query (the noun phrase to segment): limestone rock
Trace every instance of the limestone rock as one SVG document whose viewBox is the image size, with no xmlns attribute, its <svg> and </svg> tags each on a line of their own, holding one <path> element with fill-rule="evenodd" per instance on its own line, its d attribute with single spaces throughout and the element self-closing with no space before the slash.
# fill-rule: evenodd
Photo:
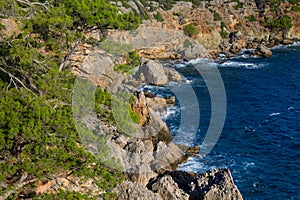
<svg viewBox="0 0 300 200">
<path fill-rule="evenodd" d="M 176 170 L 179 163 L 182 163 L 186 158 L 184 153 L 178 146 L 173 143 L 167 144 L 169 145 L 165 145 L 161 142 L 157 144 L 157 150 L 155 153 L 155 159 L 152 165 L 152 169 L 153 169 L 160 174 L 164 173 L 167 170 Z"/>
<path fill-rule="evenodd" d="M 176 171 L 168 173 L 178 185 L 180 189 L 182 189 L 187 192 L 190 196 L 190 200 L 216 200 L 214 199 L 223 200 L 233 199 L 236 200 L 241 200 L 243 199 L 238 189 L 234 183 L 233 179 L 229 170 L 230 169 L 218 169 L 216 170 L 207 172 L 203 174 L 199 174 L 183 172 Z"/>
<path fill-rule="evenodd" d="M 125 178 L 130 181 L 138 183 L 139 185 L 146 186 L 149 182 L 149 180 L 154 178 L 158 176 L 157 173 L 153 172 L 150 167 L 150 166 L 146 164 L 142 164 L 140 165 L 132 166 L 132 168 L 128 170 L 131 172 L 125 173 Z"/>
<path fill-rule="evenodd" d="M 160 178 L 152 185 L 152 191 L 159 194 L 164 200 L 187 200 L 189 199 L 189 195 L 184 192 L 183 190 L 179 189 L 177 183 L 175 183 L 171 176 L 167 175 Z"/>
<path fill-rule="evenodd" d="M 168 77 L 168 81 L 176 82 L 180 82 L 182 79 L 182 77 L 179 72 L 178 73 L 175 69 L 168 67 L 164 67 L 164 71 L 167 77 Z"/>
<path fill-rule="evenodd" d="M 255 55 L 265 57 L 271 57 L 272 55 L 272 51 L 263 44 L 259 44 L 253 53 Z"/>
<path fill-rule="evenodd" d="M 208 55 L 207 51 L 204 47 L 204 46 L 198 43 L 195 42 L 191 44 L 184 52 L 184 58 L 188 60 L 193 59 L 199 58 L 202 57 L 206 57 Z"/>
<path fill-rule="evenodd" d="M 116 192 L 118 196 L 118 200 L 162 200 L 162 199 L 159 195 L 154 193 L 146 188 L 146 187 L 139 185 L 139 184 L 128 181 L 124 181 L 123 183 L 113 190 L 113 192 Z"/>
<path fill-rule="evenodd" d="M 112 91 L 116 91 L 117 89 L 121 84 L 124 78 L 123 74 L 118 73 L 113 70 L 114 65 L 113 58 L 110 56 L 95 50 L 87 56 L 79 68 L 77 68 L 73 69 L 74 74 L 80 76 L 80 77 L 84 77 L 89 79 L 96 85 L 103 88 L 106 88 Z"/>
<path fill-rule="evenodd" d="M 141 74 L 144 77 L 147 84 L 158 85 L 162 85 L 167 83 L 168 81 L 168 79 L 164 71 L 162 64 L 158 61 L 148 60 L 141 66 L 135 75 L 136 76 L 138 80 L 142 81 Z"/>
<path fill-rule="evenodd" d="M 172 141 L 172 136 L 166 124 L 157 114 L 153 109 L 149 108 L 149 116 L 148 121 L 145 127 L 144 128 L 144 137 L 150 139 L 151 139 L 154 144 L 158 143 L 160 141 L 164 141 L 162 142 L 168 143 Z"/>
</svg>

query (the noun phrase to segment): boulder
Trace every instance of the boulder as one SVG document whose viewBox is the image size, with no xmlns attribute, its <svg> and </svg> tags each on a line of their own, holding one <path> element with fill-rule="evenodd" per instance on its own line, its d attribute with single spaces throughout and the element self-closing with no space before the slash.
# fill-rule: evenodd
<svg viewBox="0 0 300 200">
<path fill-rule="evenodd" d="M 162 199 L 167 200 L 187 200 L 189 199 L 189 195 L 179 188 L 178 187 L 177 183 L 175 183 L 171 176 L 167 175 L 160 178 L 153 184 L 152 183 L 151 189 L 153 192 L 158 193 L 161 197 Z"/>
<path fill-rule="evenodd" d="M 164 71 L 167 77 L 168 77 L 168 81 L 176 82 L 180 82 L 182 79 L 182 77 L 179 72 L 178 73 L 175 69 L 168 67 L 164 67 Z"/>
<path fill-rule="evenodd" d="M 271 57 L 272 55 L 272 51 L 267 47 L 263 44 L 259 44 L 253 53 L 253 55 L 255 55 L 265 57 Z"/>
<path fill-rule="evenodd" d="M 100 87 L 108 89 L 111 91 L 116 91 L 121 84 L 124 79 L 124 77 L 122 74 L 118 73 L 113 70 L 114 65 L 113 58 L 110 56 L 100 51 L 94 50 L 93 52 L 88 55 L 80 66 L 79 68 L 74 68 L 73 71 L 74 74 L 81 77 L 90 79 L 94 84 Z"/>
<path fill-rule="evenodd" d="M 184 59 L 185 59 L 189 60 L 203 57 L 207 57 L 208 56 L 208 52 L 207 51 L 202 44 L 195 42 L 193 42 L 190 46 L 186 48 L 183 54 Z"/>
<path fill-rule="evenodd" d="M 168 79 L 165 73 L 162 65 L 159 61 L 153 60 L 148 60 L 140 67 L 135 75 L 136 79 L 140 81 L 144 81 L 148 84 L 155 85 L 163 85 L 167 83 L 168 81 Z"/>
<path fill-rule="evenodd" d="M 113 190 L 113 192 L 116 192 L 118 197 L 118 200 L 141 200 L 139 199 L 148 200 L 162 200 L 162 199 L 159 195 L 154 193 L 146 188 L 146 187 L 139 185 L 139 184 L 128 181 L 124 181 L 124 182 Z"/>
</svg>

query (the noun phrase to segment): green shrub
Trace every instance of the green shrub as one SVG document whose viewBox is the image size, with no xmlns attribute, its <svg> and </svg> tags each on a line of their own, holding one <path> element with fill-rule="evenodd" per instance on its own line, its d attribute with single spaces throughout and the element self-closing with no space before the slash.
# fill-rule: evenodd
<svg viewBox="0 0 300 200">
<path fill-rule="evenodd" d="M 221 31 L 220 33 L 221 37 L 225 39 L 229 37 L 229 36 L 228 32 L 224 31 Z"/>
<path fill-rule="evenodd" d="M 300 3 L 300 0 L 288 0 L 288 2 L 295 5 L 296 4 Z"/>
<path fill-rule="evenodd" d="M 184 31 L 185 35 L 189 36 L 190 37 L 198 34 L 199 32 L 198 28 L 197 27 L 194 23 L 191 23 L 184 27 Z"/>
<path fill-rule="evenodd" d="M 164 21 L 163 17 L 161 15 L 158 11 L 157 14 L 154 14 L 154 17 L 157 21 L 162 22 Z"/>
<path fill-rule="evenodd" d="M 183 44 L 183 47 L 186 48 L 190 46 L 192 45 L 190 44 L 192 44 L 190 40 L 186 39 Z"/>
<path fill-rule="evenodd" d="M 132 75 L 134 68 L 140 66 L 140 58 L 136 51 L 130 51 L 132 52 L 128 52 L 126 56 L 126 64 L 119 64 L 114 66 L 114 71 L 117 71 L 122 73 L 125 74 L 131 73 Z"/>
<path fill-rule="evenodd" d="M 300 12 L 300 6 L 296 6 L 296 5 L 292 7 L 291 11 L 298 12 Z"/>
<path fill-rule="evenodd" d="M 238 4 L 234 6 L 235 10 L 239 10 L 237 9 L 243 8 L 243 3 L 238 0 L 234 0 L 234 2 L 235 2 Z"/>
<path fill-rule="evenodd" d="M 217 11 L 213 11 L 214 22 L 215 21 L 221 21 L 222 19 L 220 15 Z"/>
<path fill-rule="evenodd" d="M 245 20 L 246 18 L 249 22 L 253 22 L 257 21 L 255 16 L 253 15 L 248 15 L 250 16 L 245 16 Z"/>
<path fill-rule="evenodd" d="M 266 19 L 264 25 L 269 28 L 273 30 L 290 30 L 288 29 L 292 28 L 293 24 L 292 18 L 288 16 L 283 16 L 276 19 L 271 18 L 273 17 L 266 17 Z"/>
<path fill-rule="evenodd" d="M 226 24 L 222 21 L 221 23 L 221 27 L 222 29 L 227 28 Z"/>
</svg>

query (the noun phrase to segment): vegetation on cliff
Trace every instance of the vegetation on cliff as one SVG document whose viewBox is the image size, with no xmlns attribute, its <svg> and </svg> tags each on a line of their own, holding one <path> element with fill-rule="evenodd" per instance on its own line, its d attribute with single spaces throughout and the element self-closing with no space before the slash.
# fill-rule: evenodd
<svg viewBox="0 0 300 200">
<path fill-rule="evenodd" d="M 20 24 L 20 34 L 4 35 L 5 26 L 1 24 L 0 41 L 0 88 L 1 92 L 0 105 L 0 199 L 14 199 L 22 197 L 38 197 L 34 192 L 38 182 L 46 183 L 58 177 L 66 177 L 70 175 L 81 176 L 85 179 L 93 178 L 94 182 L 103 193 L 104 198 L 111 197 L 110 189 L 122 180 L 121 172 L 107 168 L 106 163 L 101 162 L 83 148 L 74 124 L 71 107 L 72 89 L 75 78 L 65 64 L 73 49 L 81 42 L 85 40 L 84 34 L 92 29 L 100 29 L 105 36 L 106 29 L 133 29 L 139 25 L 140 19 L 131 12 L 124 14 L 119 13 L 118 9 L 104 0 L 95 1 L 91 0 L 31 1 L 25 0 L 0 1 L 1 18 L 13 18 Z M 63 199 L 84 197 L 80 194 L 72 192 L 61 192 L 56 198 Z M 97 98 L 102 98 L 98 103 L 107 104 L 107 93 L 99 92 Z M 49 196 L 45 195 L 39 198 L 49 199 Z M 127 105 L 126 110 L 130 110 Z"/>
</svg>

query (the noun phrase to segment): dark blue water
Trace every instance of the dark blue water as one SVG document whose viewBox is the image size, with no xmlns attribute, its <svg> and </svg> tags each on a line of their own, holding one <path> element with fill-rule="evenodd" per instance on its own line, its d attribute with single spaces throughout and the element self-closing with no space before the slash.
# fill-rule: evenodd
<svg viewBox="0 0 300 200">
<path fill-rule="evenodd" d="M 245 199 L 300 199 L 300 75 L 300 46 L 294 46 L 289 48 L 273 49 L 273 58 L 239 58 L 228 60 L 218 67 L 223 79 L 226 90 L 227 100 L 227 112 L 225 124 L 220 138 L 214 148 L 208 155 L 201 159 L 192 158 L 179 168 L 183 170 L 202 172 L 212 168 L 229 167 L 237 185 Z M 201 116 L 199 130 L 194 141 L 194 145 L 201 145 L 210 120 L 211 108 L 209 94 L 202 77 L 190 68 L 186 67 L 178 69 L 191 83 L 198 98 L 198 103 L 201 110 Z M 167 122 L 174 136 L 176 136 L 180 120 L 180 111 L 179 110 L 168 116 Z M 193 102 L 189 109 L 198 104 Z M 184 139 L 180 141 L 184 143 Z"/>
</svg>

